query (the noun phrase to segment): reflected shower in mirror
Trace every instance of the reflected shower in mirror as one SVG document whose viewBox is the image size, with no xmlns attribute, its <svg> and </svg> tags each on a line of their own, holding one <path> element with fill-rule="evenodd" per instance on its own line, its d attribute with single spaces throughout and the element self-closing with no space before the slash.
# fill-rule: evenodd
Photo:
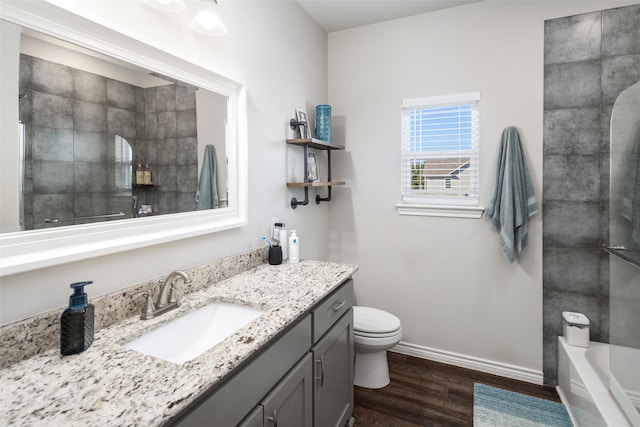
<svg viewBox="0 0 640 427">
<path fill-rule="evenodd" d="M 208 208 L 225 207 L 227 196 L 227 128 L 227 97 L 161 75 L 29 32 L 21 40 L 19 118 L 24 127 L 22 142 L 24 155 L 21 210 L 22 230 L 29 230 L 194 211 L 199 208 L 196 198 L 197 189 L 215 186 L 219 201 Z M 200 173 L 206 148 L 209 144 L 215 150 L 214 165 L 208 156 L 207 173 Z M 198 182 L 201 176 L 209 180 L 206 186 Z M 137 177 L 137 169 L 143 169 L 146 173 Z"/>
</svg>

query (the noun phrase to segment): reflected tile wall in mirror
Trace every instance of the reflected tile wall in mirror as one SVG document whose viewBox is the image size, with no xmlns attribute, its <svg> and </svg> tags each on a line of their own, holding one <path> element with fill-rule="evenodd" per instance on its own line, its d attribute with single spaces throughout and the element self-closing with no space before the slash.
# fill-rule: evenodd
<svg viewBox="0 0 640 427">
<path fill-rule="evenodd" d="M 153 214 L 167 214 L 194 210 L 197 181 L 197 123 L 195 91 L 193 87 L 170 83 L 164 86 L 142 88 L 94 74 L 23 54 L 20 59 L 20 93 L 28 95 L 20 101 L 20 120 L 26 125 L 25 156 L 24 209 L 25 230 L 36 229 L 57 225 L 44 223 L 45 218 L 64 219 L 124 212 L 125 216 L 116 219 L 135 217 L 132 195 L 138 197 L 138 205 L 148 204 L 153 206 Z M 133 149 L 132 172 L 137 163 L 150 166 L 156 186 L 127 188 L 116 185 L 115 135 L 123 136 Z M 72 225 L 79 222 L 62 222 L 58 225 Z"/>
</svg>

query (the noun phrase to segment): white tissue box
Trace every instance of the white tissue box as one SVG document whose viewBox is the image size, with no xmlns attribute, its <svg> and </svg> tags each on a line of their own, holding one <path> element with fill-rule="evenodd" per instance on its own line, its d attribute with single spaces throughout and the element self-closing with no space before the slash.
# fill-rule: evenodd
<svg viewBox="0 0 640 427">
<path fill-rule="evenodd" d="M 569 345 L 580 347 L 589 347 L 590 336 L 589 327 L 589 320 L 583 313 L 569 312 L 566 311 L 562 313 L 563 321 L 563 334 Z"/>
</svg>

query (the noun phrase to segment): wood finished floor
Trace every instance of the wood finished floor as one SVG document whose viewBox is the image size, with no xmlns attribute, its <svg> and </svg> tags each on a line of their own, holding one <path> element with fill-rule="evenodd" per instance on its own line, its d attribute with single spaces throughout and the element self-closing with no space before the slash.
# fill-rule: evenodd
<svg viewBox="0 0 640 427">
<path fill-rule="evenodd" d="M 391 383 L 382 389 L 373 390 L 355 387 L 354 419 L 356 427 L 392 427 L 441 426 L 473 426 L 473 384 L 476 382 L 513 391 L 559 402 L 559 398 L 554 388 L 501 377 L 489 374 L 390 352 L 388 354 Z"/>
</svg>

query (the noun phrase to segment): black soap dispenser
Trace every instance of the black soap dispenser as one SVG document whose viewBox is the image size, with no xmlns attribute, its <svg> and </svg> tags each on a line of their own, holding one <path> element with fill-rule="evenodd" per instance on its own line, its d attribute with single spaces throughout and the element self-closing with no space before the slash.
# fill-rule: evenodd
<svg viewBox="0 0 640 427">
<path fill-rule="evenodd" d="M 86 350 L 91 346 L 94 336 L 94 305 L 88 303 L 87 295 L 84 291 L 84 286 L 91 284 L 93 281 L 79 282 L 73 283 L 69 286 L 74 289 L 74 293 L 69 297 L 69 307 L 63 311 L 61 319 L 61 355 L 70 355 L 80 353 Z"/>
</svg>

